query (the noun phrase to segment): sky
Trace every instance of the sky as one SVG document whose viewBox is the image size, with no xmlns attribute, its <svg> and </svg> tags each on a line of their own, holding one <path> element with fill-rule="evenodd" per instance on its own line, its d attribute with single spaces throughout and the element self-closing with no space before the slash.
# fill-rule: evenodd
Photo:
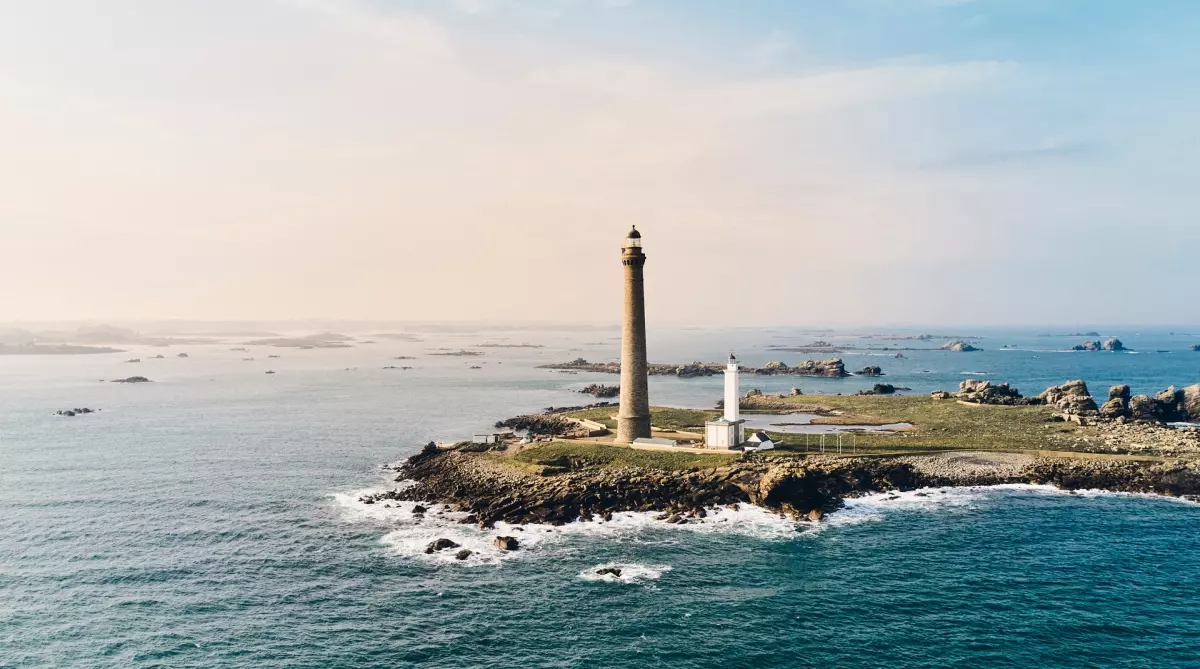
<svg viewBox="0 0 1200 669">
<path fill-rule="evenodd" d="M 614 323 L 621 314 L 620 244 L 632 224 L 643 234 L 650 325 L 745 325 L 1186 323 L 1200 320 L 1192 298 L 1200 277 L 1200 3 L 1188 1 L 1052 0 L 0 0 L 0 320 L 313 318 Z"/>
</svg>

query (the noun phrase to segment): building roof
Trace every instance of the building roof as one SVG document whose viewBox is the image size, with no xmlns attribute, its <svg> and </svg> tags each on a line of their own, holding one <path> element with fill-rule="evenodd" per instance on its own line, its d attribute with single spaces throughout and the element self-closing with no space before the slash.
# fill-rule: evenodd
<svg viewBox="0 0 1200 669">
<path fill-rule="evenodd" d="M 636 230 L 636 226 L 632 226 L 631 232 L 627 235 L 627 238 L 631 238 L 640 239 L 642 235 Z"/>
<path fill-rule="evenodd" d="M 759 431 L 752 434 L 746 441 L 761 442 L 773 442 L 765 432 Z"/>
</svg>

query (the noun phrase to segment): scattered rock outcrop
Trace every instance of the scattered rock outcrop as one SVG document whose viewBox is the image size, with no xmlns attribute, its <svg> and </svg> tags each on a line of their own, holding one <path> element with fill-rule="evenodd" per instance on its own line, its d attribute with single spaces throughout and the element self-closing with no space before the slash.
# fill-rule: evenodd
<svg viewBox="0 0 1200 669">
<path fill-rule="evenodd" d="M 962 340 L 952 340 L 940 347 L 940 349 L 955 352 L 973 352 L 981 350 Z"/>
<path fill-rule="evenodd" d="M 1051 386 L 1036 398 L 1042 402 L 1062 410 L 1065 414 L 1077 416 L 1092 416 L 1098 414 L 1098 408 L 1087 387 L 1085 382 L 1081 380 L 1073 380 L 1058 386 Z"/>
<path fill-rule="evenodd" d="M 875 377 L 881 376 L 884 374 L 880 366 L 868 366 L 855 373 L 860 376 Z"/>
<path fill-rule="evenodd" d="M 1173 385 L 1153 396 L 1142 394 L 1130 396 L 1130 388 L 1126 385 L 1113 386 L 1110 390 L 1109 398 L 1100 409 L 1100 417 L 1113 420 L 1127 420 L 1149 422 L 1200 422 L 1200 384 L 1195 384 L 1178 390 Z"/>
<path fill-rule="evenodd" d="M 990 381 L 984 380 L 968 379 L 961 382 L 956 397 L 961 401 L 978 404 L 1001 405 L 1024 405 L 1041 403 L 1032 398 L 1024 398 L 1017 389 L 1012 387 L 1007 382 L 993 385 Z M 946 398 L 934 397 L 940 399 Z"/>
<path fill-rule="evenodd" d="M 620 568 L 614 567 L 603 567 L 595 571 L 595 575 L 603 576 L 610 575 L 615 577 L 620 578 L 623 572 Z"/>
<path fill-rule="evenodd" d="M 99 410 L 95 410 L 85 407 L 80 408 L 66 409 L 56 411 L 56 415 L 68 417 L 73 417 L 78 415 L 89 414 Z"/>
<path fill-rule="evenodd" d="M 1120 339 L 1114 337 L 1104 341 L 1102 345 L 1103 350 L 1116 352 L 1119 351 L 1123 351 L 1127 350 L 1126 348 Z"/>
<path fill-rule="evenodd" d="M 894 394 L 897 390 L 895 386 L 891 384 L 877 383 L 869 390 L 859 391 L 858 395 L 883 395 Z"/>
</svg>

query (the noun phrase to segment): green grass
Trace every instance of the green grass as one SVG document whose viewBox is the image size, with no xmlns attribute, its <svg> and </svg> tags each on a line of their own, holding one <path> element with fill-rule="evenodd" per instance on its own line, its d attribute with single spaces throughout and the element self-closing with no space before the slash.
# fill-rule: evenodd
<svg viewBox="0 0 1200 669">
<path fill-rule="evenodd" d="M 701 454 L 638 450 L 626 447 L 601 444 L 570 442 L 551 442 L 527 448 L 509 458 L 520 464 L 567 468 L 571 470 L 596 467 L 607 468 L 633 467 L 666 470 L 684 470 L 696 467 L 708 468 L 726 465 L 738 458 L 740 454 Z"/>
<path fill-rule="evenodd" d="M 889 452 L 938 449 L 1041 450 L 1090 450 L 1101 447 L 1093 431 L 1073 424 L 1049 421 L 1054 410 L 1044 406 L 1011 407 L 984 405 L 967 406 L 952 400 L 934 400 L 927 396 L 845 396 L 807 395 L 783 398 L 766 396 L 752 400 L 755 410 L 819 412 L 840 411 L 843 415 L 831 416 L 829 421 L 841 424 L 871 424 L 906 422 L 913 424 L 913 429 L 889 433 L 858 433 L 855 439 L 859 452 Z M 804 450 L 805 435 L 770 433 L 782 441 L 783 450 Z M 814 442 L 820 438 L 814 435 L 808 438 Z"/>
<path fill-rule="evenodd" d="M 704 422 L 720 415 L 718 411 L 708 410 L 695 410 L 664 407 L 651 407 L 651 422 L 655 428 L 674 431 L 679 430 L 703 431 Z M 571 417 L 595 421 L 603 424 L 610 429 L 616 429 L 616 421 L 612 418 L 618 413 L 618 407 L 614 406 L 594 408 L 570 412 L 563 414 Z"/>
</svg>

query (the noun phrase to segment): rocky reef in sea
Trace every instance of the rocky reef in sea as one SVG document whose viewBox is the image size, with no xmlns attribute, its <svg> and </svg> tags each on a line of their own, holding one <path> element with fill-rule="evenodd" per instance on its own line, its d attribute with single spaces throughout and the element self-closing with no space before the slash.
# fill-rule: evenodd
<svg viewBox="0 0 1200 669">
<path fill-rule="evenodd" d="M 808 360 L 792 367 L 781 361 L 768 362 L 762 368 L 746 367 L 739 368 L 742 373 L 758 375 L 782 375 L 830 377 L 837 378 L 849 376 L 841 359 L 832 358 L 818 361 Z M 682 364 L 669 364 L 653 363 L 648 365 L 647 371 L 649 375 L 674 376 L 683 378 L 712 376 L 723 373 L 725 369 L 725 364 L 710 362 L 697 362 Z M 620 362 L 590 362 L 582 357 L 569 362 L 540 365 L 544 369 L 620 374 Z"/>
<path fill-rule="evenodd" d="M 620 392 L 620 385 L 614 385 L 596 384 L 594 383 L 586 386 L 578 392 L 600 398 L 611 398 L 619 396 Z"/>
<path fill-rule="evenodd" d="M 954 352 L 973 352 L 982 350 L 962 340 L 955 340 L 949 341 L 939 348 L 939 349 Z"/>
<path fill-rule="evenodd" d="M 1103 341 L 1097 340 L 1090 340 L 1074 346 L 1069 350 L 1076 351 L 1100 351 L 1119 352 L 1128 350 L 1120 339 L 1114 337 Z"/>
</svg>

